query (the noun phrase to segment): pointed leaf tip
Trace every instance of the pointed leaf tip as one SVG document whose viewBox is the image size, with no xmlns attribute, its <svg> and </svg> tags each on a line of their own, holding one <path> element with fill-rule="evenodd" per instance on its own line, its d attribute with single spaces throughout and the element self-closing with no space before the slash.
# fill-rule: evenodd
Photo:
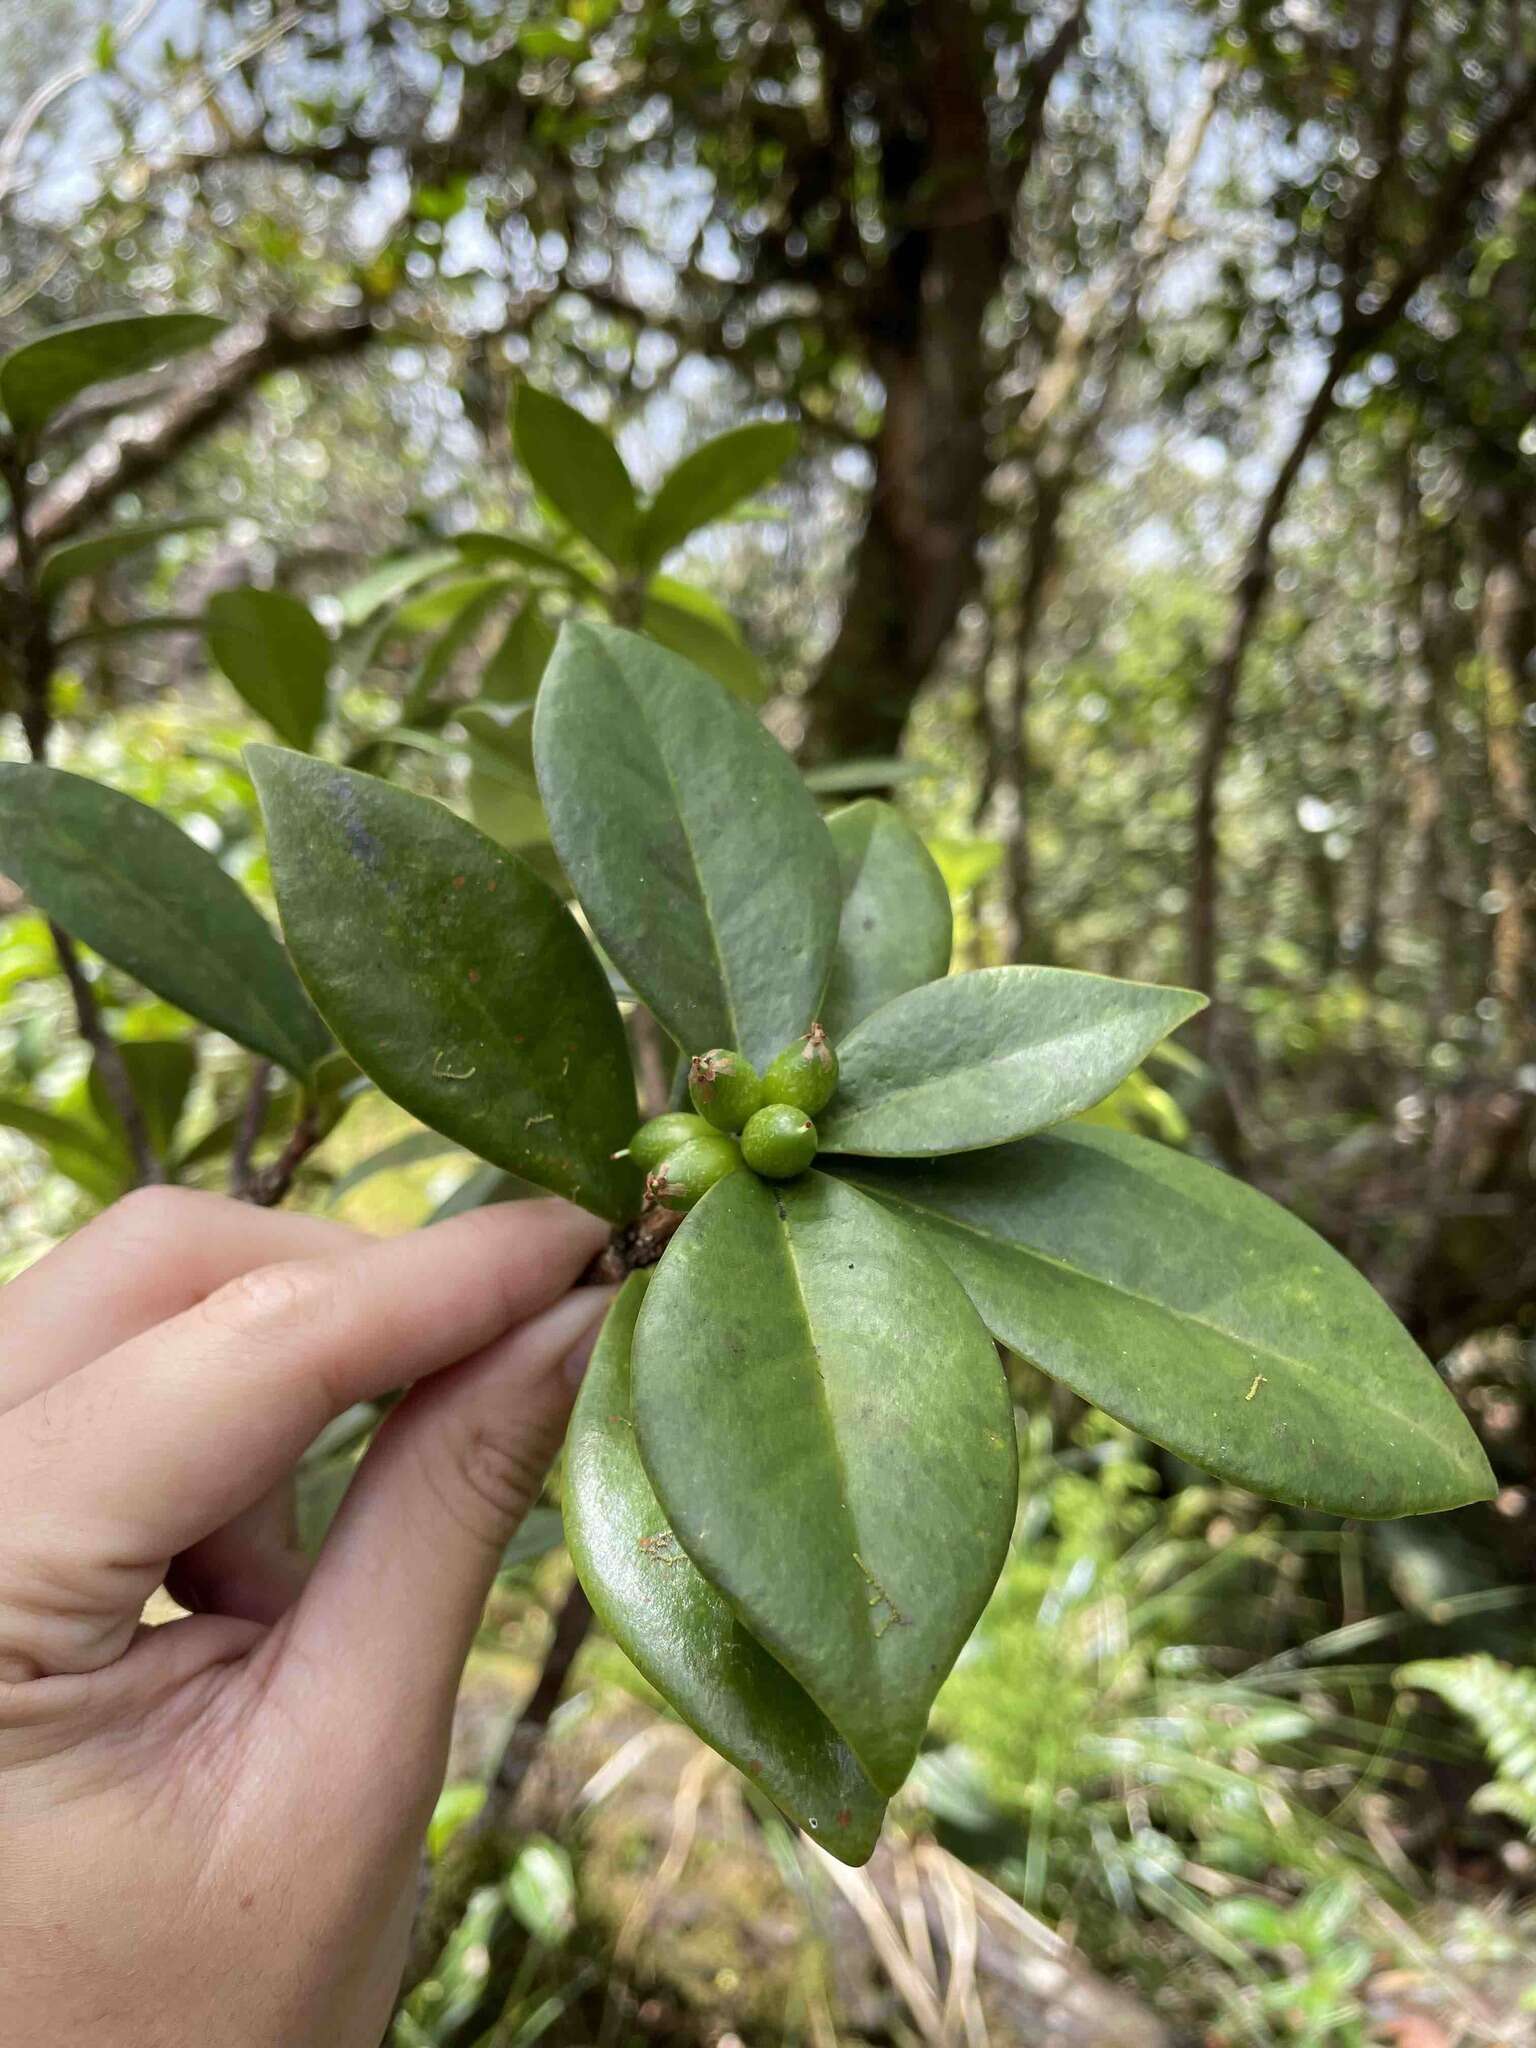
<svg viewBox="0 0 1536 2048">
<path fill-rule="evenodd" d="M 1251 1187 L 1169 1148 L 1122 1132 L 1076 1125 L 991 1151 L 924 1162 L 847 1160 L 835 1169 L 922 1231 L 955 1273 L 997 1339 L 1108 1413 L 1203 1469 L 1269 1498 L 1345 1516 L 1379 1518 L 1445 1510 L 1492 1495 L 1488 1458 L 1448 1389 L 1368 1281 L 1307 1226 Z"/>
<path fill-rule="evenodd" d="M 682 1224 L 652 1282 L 636 1332 L 632 1366 L 638 1452 L 678 1541 L 768 1650 L 803 1685 L 885 1793 L 900 1786 L 920 1742 L 931 1701 L 991 1592 L 1013 1528 L 1018 1462 L 1010 1399 L 993 1344 L 942 1260 L 877 1205 L 815 1172 L 773 1189 L 747 1172 L 721 1180 Z"/>
<path fill-rule="evenodd" d="M 630 1363 L 633 1333 L 650 1275 L 632 1274 L 609 1313 L 572 1417 L 565 1457 L 564 1506 L 567 1539 L 577 1571 L 600 1619 L 621 1648 L 691 1727 L 771 1796 L 788 1816 L 844 1862 L 863 1864 L 878 1837 L 885 1804 L 849 1749 L 802 1689 L 752 1636 L 717 1589 L 704 1578 L 678 1544 L 640 1461 L 633 1428 Z"/>
<path fill-rule="evenodd" d="M 1159 1042 L 1204 1007 L 1206 999 L 1191 991 L 1048 967 L 1013 966 L 976 970 L 913 989 L 868 1015 L 839 1047 L 841 1076 L 838 1095 L 819 1125 L 823 1151 L 877 1157 L 928 1157 L 987 1148 L 1047 1127 L 1091 1107 L 1137 1067 Z"/>
<path fill-rule="evenodd" d="M 707 675 L 675 655 L 617 627 L 584 621 L 565 626 L 540 688 L 534 722 L 534 760 L 556 850 L 601 944 L 680 1047 L 690 1052 L 734 1044 L 760 1067 L 810 1025 L 822 995 L 836 938 L 840 891 L 835 850 L 810 796 L 785 752 L 762 726 Z"/>
</svg>

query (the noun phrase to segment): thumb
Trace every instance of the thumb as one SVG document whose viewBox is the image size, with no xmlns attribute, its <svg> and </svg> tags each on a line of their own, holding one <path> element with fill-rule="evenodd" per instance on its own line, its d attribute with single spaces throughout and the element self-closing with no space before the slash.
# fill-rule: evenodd
<svg viewBox="0 0 1536 2048">
<path fill-rule="evenodd" d="M 290 1623 L 282 1666 L 307 1692 L 306 1719 L 327 1722 L 354 1749 L 377 1729 L 397 1768 L 407 1754 L 428 1757 L 435 1769 L 445 1747 L 459 1679 L 503 1551 L 537 1494 L 561 1441 L 577 1386 L 615 1289 L 582 1287 L 457 1367 L 420 1383 L 389 1416 L 357 1472 Z"/>
</svg>

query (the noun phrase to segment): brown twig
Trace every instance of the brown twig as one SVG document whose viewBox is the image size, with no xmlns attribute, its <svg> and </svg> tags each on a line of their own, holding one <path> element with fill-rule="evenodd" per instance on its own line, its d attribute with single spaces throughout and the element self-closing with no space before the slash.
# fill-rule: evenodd
<svg viewBox="0 0 1536 2048">
<path fill-rule="evenodd" d="M 682 1215 L 657 1207 L 647 1209 L 633 1222 L 615 1231 L 604 1249 L 588 1264 L 578 1285 L 619 1284 L 632 1272 L 653 1266 L 658 1262 L 670 1238 L 682 1221 Z"/>
<path fill-rule="evenodd" d="M 306 1097 L 284 1149 L 272 1163 L 251 1177 L 248 1198 L 255 1206 L 270 1207 L 279 1205 L 291 1189 L 299 1167 L 326 1135 L 326 1127 L 312 1098 Z"/>
<path fill-rule="evenodd" d="M 399 1996 L 402 2002 L 432 1972 L 477 1889 L 500 1878 L 508 1856 L 517 1799 L 540 1749 L 574 1661 L 590 1628 L 593 1613 L 579 1582 L 573 1580 L 555 1621 L 553 1633 L 534 1689 L 510 1731 L 489 1780 L 484 1808 L 449 1842 L 416 1922 Z"/>
<path fill-rule="evenodd" d="M 230 1191 L 237 1199 L 250 1200 L 254 1198 L 254 1150 L 264 1127 L 272 1061 L 260 1058 L 253 1068 L 246 1100 L 231 1156 L 230 1171 Z"/>
<path fill-rule="evenodd" d="M 106 1030 L 91 984 L 86 977 L 75 945 L 68 933 L 50 919 L 48 928 L 65 979 L 71 992 L 80 1036 L 90 1047 L 102 1085 L 125 1134 L 133 1162 L 135 1185 L 162 1184 L 165 1176 L 118 1043 Z"/>
</svg>

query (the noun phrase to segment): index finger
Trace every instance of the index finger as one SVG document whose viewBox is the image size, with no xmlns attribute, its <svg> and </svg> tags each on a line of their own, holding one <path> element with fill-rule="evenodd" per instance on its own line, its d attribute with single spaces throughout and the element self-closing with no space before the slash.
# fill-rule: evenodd
<svg viewBox="0 0 1536 2048">
<path fill-rule="evenodd" d="M 125 1614 L 151 1592 L 169 1559 L 256 1501 L 292 1464 L 326 1421 L 356 1401 L 377 1396 L 463 1359 L 562 1296 L 606 1239 L 607 1225 L 562 1201 L 499 1204 L 391 1241 L 251 1271 L 165 1324 L 120 1346 L 0 1418 L 0 1466 L 7 1470 L 7 1514 L 0 1540 L 0 1634 L 15 1634 L 2 1615 L 19 1569 L 42 1588 L 55 1583 L 62 1562 L 75 1615 L 95 1566 L 115 1613 Z M 29 1585 L 24 1610 L 42 1598 Z"/>
<path fill-rule="evenodd" d="M 253 1266 L 336 1253 L 362 1241 L 362 1234 L 332 1219 L 258 1207 L 204 1191 L 147 1186 L 113 1204 L 0 1289 L 0 1410 L 11 1408 L 136 1335 L 181 1312 Z"/>
</svg>

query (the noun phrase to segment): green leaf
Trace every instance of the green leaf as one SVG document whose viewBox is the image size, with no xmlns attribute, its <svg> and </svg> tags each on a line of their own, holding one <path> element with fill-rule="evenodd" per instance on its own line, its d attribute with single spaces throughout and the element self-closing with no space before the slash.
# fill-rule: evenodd
<svg viewBox="0 0 1536 2048">
<path fill-rule="evenodd" d="M 762 1065 L 810 1025 L 817 1012 L 835 942 L 840 895 L 836 855 L 825 827 L 786 754 L 746 710 L 691 665 L 636 636 L 610 626 L 578 622 L 565 626 L 539 695 L 534 726 L 535 760 L 555 846 L 599 940 L 678 1044 L 689 1051 L 734 1044 Z"/>
<path fill-rule="evenodd" d="M 35 904 L 67 930 L 170 1003 L 303 1078 L 329 1050 L 330 1039 L 270 928 L 250 900 L 214 859 L 157 811 L 98 782 L 35 764 L 0 764 L 0 867 Z"/>
<path fill-rule="evenodd" d="M 384 607 L 421 583 L 457 565 L 460 558 L 456 550 L 444 548 L 400 557 L 385 562 L 340 592 L 336 600 L 340 608 L 343 625 L 349 629 L 362 625 Z"/>
<path fill-rule="evenodd" d="M 148 1138 L 157 1157 L 163 1159 L 171 1153 L 174 1137 L 196 1070 L 196 1048 L 186 1039 L 122 1041 L 118 1046 L 132 1091 L 143 1115 Z M 117 1143 L 126 1163 L 132 1158 L 128 1137 L 96 1060 L 90 1071 L 88 1096 L 98 1120 Z"/>
<path fill-rule="evenodd" d="M 619 568 L 631 567 L 634 557 L 638 511 L 633 484 L 610 435 L 577 410 L 551 394 L 523 384 L 516 396 L 513 418 L 514 451 L 540 494 L 570 526 Z"/>
<path fill-rule="evenodd" d="M 530 869 L 441 805 L 361 774 L 268 746 L 248 753 L 266 818 L 278 904 L 298 968 L 344 1048 L 385 1093 L 423 1123 L 489 1161 L 617 1221 L 629 1218 L 638 1203 L 639 1175 L 611 1154 L 625 1145 L 638 1119 L 623 1027 L 601 966 L 568 911 Z"/>
<path fill-rule="evenodd" d="M 14 350 L 0 361 L 0 399 L 18 436 L 33 435 L 69 402 L 92 385 L 138 374 L 167 359 L 202 346 L 223 330 L 224 321 L 201 313 L 142 314 L 85 321 L 59 327 Z"/>
<path fill-rule="evenodd" d="M 1207 1471 L 1273 1499 L 1349 1516 L 1380 1517 L 1440 1511 L 1493 1493 L 1487 1461 L 1450 1393 L 1386 1306 L 1351 1265 L 1293 1216 L 1233 1178 L 1148 1140 L 1118 1132 L 1076 1126 L 988 1153 L 918 1165 L 855 1160 L 836 1170 L 928 1234 L 998 1339 L 1095 1405 Z"/>
<path fill-rule="evenodd" d="M 120 526 L 91 538 L 64 544 L 48 552 L 41 564 L 37 580 L 38 595 L 50 605 L 74 582 L 93 576 L 172 535 L 212 528 L 222 523 L 219 519 L 192 517 Z"/>
<path fill-rule="evenodd" d="M 640 521 L 638 555 L 641 567 L 652 567 L 697 529 L 717 519 L 772 478 L 797 451 L 799 435 L 792 423 L 755 422 L 715 437 L 683 459 L 665 479 Z"/>
<path fill-rule="evenodd" d="M 533 706 L 528 703 L 508 706 L 477 704 L 466 707 L 458 718 L 467 735 L 471 769 L 467 791 L 471 814 L 477 827 L 500 845 L 516 850 L 549 841 L 548 822 L 535 777 L 532 754 Z"/>
<path fill-rule="evenodd" d="M 760 704 L 769 692 L 761 668 L 732 621 L 716 617 L 696 607 L 678 604 L 656 596 L 653 591 L 645 600 L 641 621 L 647 635 L 696 664 L 750 703 Z"/>
<path fill-rule="evenodd" d="M 865 1862 L 878 1836 L 885 1804 L 841 1738 L 796 1682 L 747 1631 L 720 1593 L 696 1569 L 673 1536 L 637 1453 L 631 1410 L 630 1359 L 632 1336 L 649 1275 L 631 1275 L 609 1313 L 582 1387 L 567 1439 L 564 1486 L 566 1538 L 576 1569 L 602 1623 L 644 1676 L 700 1736 L 768 1792 L 785 1813 L 843 1861 Z"/>
<path fill-rule="evenodd" d="M 504 575 L 487 574 L 454 579 L 408 601 L 397 610 L 392 621 L 392 630 L 403 632 L 435 631 L 452 625 L 468 610 L 479 605 L 486 596 L 512 598 L 517 587 Z"/>
<path fill-rule="evenodd" d="M 510 703 L 529 699 L 537 692 L 555 644 L 556 635 L 543 616 L 535 599 L 526 600 L 483 669 L 480 694 L 491 701 Z"/>
<path fill-rule="evenodd" d="M 579 563 L 543 543 L 522 537 L 479 530 L 472 530 L 456 535 L 454 544 L 463 559 L 477 565 L 507 561 L 591 593 L 597 593 L 598 588 Z"/>
<path fill-rule="evenodd" d="M 0 1126 L 28 1137 L 44 1151 L 55 1171 L 67 1178 L 105 1206 L 126 1191 L 130 1178 L 120 1148 L 103 1130 L 17 1098 L 0 1098 Z"/>
<path fill-rule="evenodd" d="M 402 720 L 420 716 L 464 649 L 476 642 L 487 622 L 513 593 L 505 579 L 491 579 L 462 603 L 425 654 L 407 691 L 401 709 Z"/>
<path fill-rule="evenodd" d="M 576 1924 L 576 1888 L 571 1858 L 566 1850 L 545 1838 L 535 1837 L 521 1843 L 505 1882 L 505 1895 L 515 1917 L 535 1941 L 548 1947 L 568 1939 Z"/>
<path fill-rule="evenodd" d="M 1013 966 L 978 970 L 909 991 L 870 1015 L 838 1047 L 841 1069 L 838 1095 L 819 1123 L 822 1150 L 880 1156 L 928 1156 L 981 1149 L 1060 1122 L 1103 1098 L 1167 1034 L 1204 1007 L 1204 998 L 1190 992 L 1047 967 Z"/>
<path fill-rule="evenodd" d="M 1018 1467 L 1011 1404 L 993 1344 L 944 1264 L 915 1233 L 849 1187 L 815 1172 L 775 1190 L 744 1171 L 721 1180 L 684 1222 L 651 1282 L 632 1350 L 634 1411 L 640 1454 L 676 1538 L 767 1650 L 799 1680 L 885 1793 L 897 1789 L 916 1754 L 933 1696 L 974 1625 L 999 1573 L 1013 1526 Z"/>
<path fill-rule="evenodd" d="M 300 749 L 309 749 L 326 709 L 326 682 L 332 655 L 331 643 L 305 604 L 285 592 L 246 587 L 214 594 L 206 606 L 205 617 L 208 646 L 213 659 L 244 701 L 287 742 Z"/>
<path fill-rule="evenodd" d="M 895 997 L 948 974 L 952 944 L 952 915 L 948 891 L 942 875 L 919 837 L 894 808 L 866 798 L 835 813 L 827 822 L 840 863 L 843 897 L 837 947 L 821 1010 L 821 1022 L 836 1044 L 866 1016 Z"/>
</svg>

